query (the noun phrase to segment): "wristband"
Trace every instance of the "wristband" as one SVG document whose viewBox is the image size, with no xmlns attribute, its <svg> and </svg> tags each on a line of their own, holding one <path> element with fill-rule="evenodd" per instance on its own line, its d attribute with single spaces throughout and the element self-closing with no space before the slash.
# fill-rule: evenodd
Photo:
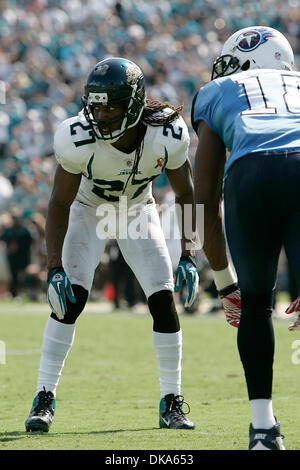
<svg viewBox="0 0 300 470">
<path fill-rule="evenodd" d="M 180 257 L 180 261 L 187 261 L 193 264 L 195 268 L 196 267 L 197 268 L 195 261 L 191 255 L 184 255 Z"/>
<path fill-rule="evenodd" d="M 219 291 L 218 292 L 221 298 L 228 296 L 230 294 L 235 291 L 238 287 L 237 283 L 233 283 L 235 284 L 232 284 Z"/>
<path fill-rule="evenodd" d="M 56 267 L 52 268 L 49 272 L 48 270 L 47 280 L 48 282 L 50 278 L 54 275 L 59 272 L 65 272 L 63 268 L 64 267 Z"/>
<path fill-rule="evenodd" d="M 237 283 L 237 278 L 235 273 L 231 265 L 228 265 L 225 269 L 218 271 L 212 271 L 213 273 L 215 284 L 218 291 L 220 291 L 227 287 Z"/>
</svg>

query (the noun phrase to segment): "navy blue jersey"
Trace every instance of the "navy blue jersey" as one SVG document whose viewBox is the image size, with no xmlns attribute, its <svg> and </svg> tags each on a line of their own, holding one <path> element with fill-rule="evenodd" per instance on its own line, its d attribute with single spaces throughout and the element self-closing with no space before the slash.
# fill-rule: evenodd
<svg viewBox="0 0 300 470">
<path fill-rule="evenodd" d="M 228 171 L 236 160 L 246 155 L 294 149 L 300 149 L 300 72 L 292 72 L 280 70 L 262 69 L 252 69 L 254 70 L 239 73 L 213 80 L 200 89 L 194 100 L 192 112 L 192 120 L 194 128 L 199 121 L 205 121 L 211 129 L 215 133 L 221 138 L 229 152 L 229 156 L 225 165 L 224 176 L 226 178 Z"/>
</svg>

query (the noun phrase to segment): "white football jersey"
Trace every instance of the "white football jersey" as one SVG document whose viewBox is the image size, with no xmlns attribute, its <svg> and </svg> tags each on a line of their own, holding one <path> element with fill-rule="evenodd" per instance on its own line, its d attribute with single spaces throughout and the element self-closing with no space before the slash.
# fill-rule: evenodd
<svg viewBox="0 0 300 470">
<path fill-rule="evenodd" d="M 103 203 L 112 204 L 117 208 L 121 196 L 127 196 L 127 207 L 147 202 L 152 197 L 152 181 L 166 169 L 176 169 L 182 166 L 188 157 L 189 137 L 188 129 L 182 117 L 165 126 L 153 126 L 147 125 L 144 141 L 144 148 L 138 166 L 138 174 L 131 178 L 124 192 L 125 185 L 133 167 L 135 152 L 127 154 L 118 150 L 109 143 L 95 138 L 91 128 L 81 112 L 76 116 L 65 120 L 58 127 L 54 136 L 54 150 L 57 161 L 67 172 L 83 175 L 76 199 L 93 207 Z"/>
</svg>

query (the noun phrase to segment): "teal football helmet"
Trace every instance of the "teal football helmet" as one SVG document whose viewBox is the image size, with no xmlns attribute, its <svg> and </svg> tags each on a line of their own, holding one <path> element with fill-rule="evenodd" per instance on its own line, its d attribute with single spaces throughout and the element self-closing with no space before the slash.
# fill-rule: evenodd
<svg viewBox="0 0 300 470">
<path fill-rule="evenodd" d="M 91 126 L 97 138 L 103 140 L 114 142 L 120 138 L 128 129 L 136 125 L 140 119 L 146 102 L 145 82 L 144 75 L 139 66 L 129 60 L 122 58 L 108 58 L 96 64 L 88 74 L 85 85 L 85 93 L 82 97 L 83 107 L 83 111 L 86 119 Z M 93 112 L 93 106 L 100 105 L 111 105 L 117 103 L 125 103 L 124 112 L 116 117 L 100 120 L 95 119 Z M 121 121 L 120 129 L 112 131 L 111 125 L 117 121 Z M 101 129 L 110 129 L 109 133 L 103 133 Z"/>
</svg>

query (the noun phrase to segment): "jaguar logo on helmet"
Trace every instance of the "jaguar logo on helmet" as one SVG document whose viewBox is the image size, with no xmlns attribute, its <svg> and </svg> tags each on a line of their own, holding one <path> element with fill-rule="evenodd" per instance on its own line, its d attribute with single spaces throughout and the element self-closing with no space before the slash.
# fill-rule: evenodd
<svg viewBox="0 0 300 470">
<path fill-rule="evenodd" d="M 141 72 L 141 71 L 137 66 L 131 65 L 133 66 L 129 66 L 126 70 L 127 80 L 128 84 L 130 84 L 132 85 L 136 83 L 139 76 L 140 76 Z"/>
<path fill-rule="evenodd" d="M 244 52 L 248 52 L 252 51 L 267 41 L 269 37 L 274 37 L 273 33 L 264 29 L 260 30 L 256 29 L 258 30 L 245 31 L 247 32 L 242 33 L 240 37 L 237 38 L 237 47 L 240 51 Z"/>
</svg>

